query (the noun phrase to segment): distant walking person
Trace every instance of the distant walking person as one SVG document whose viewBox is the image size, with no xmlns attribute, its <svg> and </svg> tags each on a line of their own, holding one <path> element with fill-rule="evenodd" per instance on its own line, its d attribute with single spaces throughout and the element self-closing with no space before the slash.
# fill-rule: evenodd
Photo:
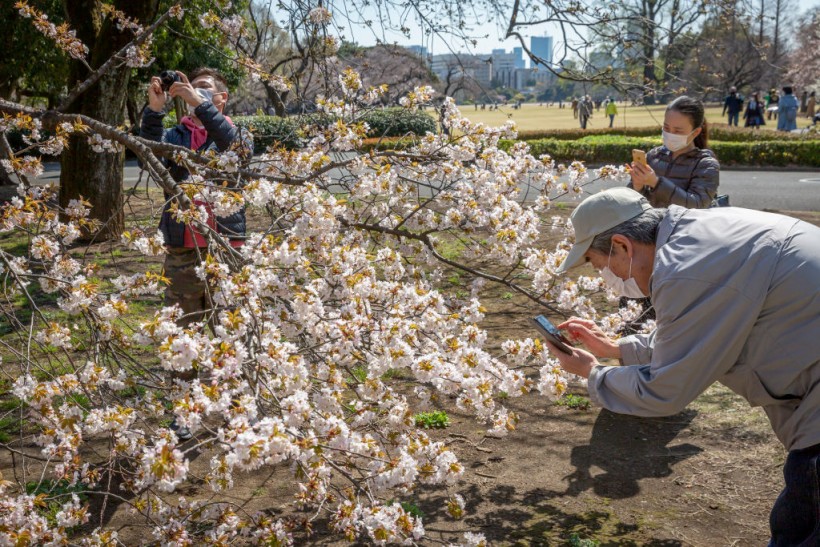
<svg viewBox="0 0 820 547">
<path fill-rule="evenodd" d="M 800 104 L 800 113 L 805 115 L 807 113 L 808 101 L 808 94 L 807 90 L 804 90 L 801 95 Z"/>
<path fill-rule="evenodd" d="M 748 103 L 744 113 L 745 127 L 753 127 L 757 129 L 762 125 L 765 125 L 764 116 L 764 110 L 763 103 L 760 101 L 758 93 L 753 93 Z"/>
<path fill-rule="evenodd" d="M 796 123 L 799 107 L 799 101 L 793 94 L 793 90 L 791 86 L 783 86 L 784 95 L 780 98 L 778 111 L 779 115 L 777 127 L 778 131 L 792 131 L 797 129 Z"/>
<path fill-rule="evenodd" d="M 615 117 L 618 113 L 617 107 L 615 101 L 610 98 L 607 101 L 605 111 L 606 115 L 609 117 L 610 121 L 609 127 L 612 129 Z"/>
<path fill-rule="evenodd" d="M 744 102 L 742 97 L 737 92 L 736 87 L 732 86 L 729 91 L 729 95 L 726 96 L 724 103 L 723 111 L 722 115 L 726 115 L 728 111 L 728 125 L 737 127 L 738 125 L 739 115 L 743 107 Z"/>
<path fill-rule="evenodd" d="M 579 110 L 579 101 L 577 98 L 573 97 L 571 104 L 574 118 L 578 118 Z"/>
<path fill-rule="evenodd" d="M 816 92 L 812 90 L 807 101 L 806 117 L 811 120 L 815 117 L 816 107 Z"/>
<path fill-rule="evenodd" d="M 777 89 L 772 89 L 767 99 L 767 119 L 770 120 L 774 119 L 777 120 L 778 116 L 779 100 L 780 98 L 776 90 Z"/>
<path fill-rule="evenodd" d="M 593 108 L 593 103 L 589 97 L 585 97 L 580 100 L 578 104 L 580 125 L 582 129 L 586 130 L 589 118 L 592 116 Z"/>
</svg>

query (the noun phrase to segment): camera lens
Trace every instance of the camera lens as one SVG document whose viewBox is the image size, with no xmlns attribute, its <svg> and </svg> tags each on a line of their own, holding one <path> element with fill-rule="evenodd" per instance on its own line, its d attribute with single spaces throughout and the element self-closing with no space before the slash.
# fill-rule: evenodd
<svg viewBox="0 0 820 547">
<path fill-rule="evenodd" d="M 179 82 L 180 80 L 179 75 L 175 71 L 167 70 L 160 73 L 159 77 L 161 81 L 161 87 L 163 91 L 167 91 L 174 82 Z"/>
</svg>

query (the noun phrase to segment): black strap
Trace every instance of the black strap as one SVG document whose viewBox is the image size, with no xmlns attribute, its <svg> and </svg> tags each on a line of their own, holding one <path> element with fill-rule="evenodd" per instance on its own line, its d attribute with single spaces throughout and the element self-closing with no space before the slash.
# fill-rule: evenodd
<svg viewBox="0 0 820 547">
<path fill-rule="evenodd" d="M 210 135 L 209 135 L 206 140 L 195 152 L 200 153 L 207 150 L 212 143 L 214 142 Z"/>
</svg>

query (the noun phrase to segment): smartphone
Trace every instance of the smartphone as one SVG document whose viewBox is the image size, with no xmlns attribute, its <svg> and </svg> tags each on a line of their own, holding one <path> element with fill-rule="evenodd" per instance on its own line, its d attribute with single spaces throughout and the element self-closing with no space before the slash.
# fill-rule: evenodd
<svg viewBox="0 0 820 547">
<path fill-rule="evenodd" d="M 647 166 L 646 153 L 645 151 L 637 149 L 632 149 L 632 159 L 634 163 L 639 163 L 643 165 L 643 166 Z"/>
<path fill-rule="evenodd" d="M 563 352 L 572 355 L 572 345 L 556 327 L 543 315 L 540 315 L 532 319 L 536 326 L 542 331 L 542 335 L 550 342 Z"/>
</svg>

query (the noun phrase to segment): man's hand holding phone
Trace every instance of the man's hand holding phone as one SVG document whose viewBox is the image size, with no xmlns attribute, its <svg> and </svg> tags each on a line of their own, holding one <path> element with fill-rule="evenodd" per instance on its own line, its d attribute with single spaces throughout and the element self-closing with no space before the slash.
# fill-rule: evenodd
<svg viewBox="0 0 820 547">
<path fill-rule="evenodd" d="M 552 325 L 546 317 L 541 316 L 532 319 L 541 332 L 551 353 L 557 358 L 562 368 L 568 372 L 588 379 L 591 369 L 599 363 L 591 353 L 575 348 L 573 348 L 571 344 L 556 327 Z"/>
<path fill-rule="evenodd" d="M 592 354 L 600 358 L 621 359 L 621 353 L 620 346 L 613 340 L 606 335 L 594 321 L 574 317 L 560 324 L 557 328 L 567 332 L 569 340 L 583 344 Z"/>
<path fill-rule="evenodd" d="M 572 355 L 572 345 L 556 327 L 543 315 L 540 315 L 532 319 L 541 332 L 542 336 L 554 346 L 562 352 L 569 355 Z"/>
<path fill-rule="evenodd" d="M 593 321 L 574 317 L 555 327 L 543 315 L 532 319 L 541 331 L 552 354 L 558 359 L 561 366 L 566 371 L 583 377 L 588 378 L 593 367 L 599 365 L 596 357 L 620 359 L 621 353 L 619 345 L 605 334 Z M 579 342 L 585 345 L 590 351 L 586 351 L 572 346 L 571 342 Z M 561 331 L 565 331 L 569 337 L 564 336 Z"/>
</svg>

